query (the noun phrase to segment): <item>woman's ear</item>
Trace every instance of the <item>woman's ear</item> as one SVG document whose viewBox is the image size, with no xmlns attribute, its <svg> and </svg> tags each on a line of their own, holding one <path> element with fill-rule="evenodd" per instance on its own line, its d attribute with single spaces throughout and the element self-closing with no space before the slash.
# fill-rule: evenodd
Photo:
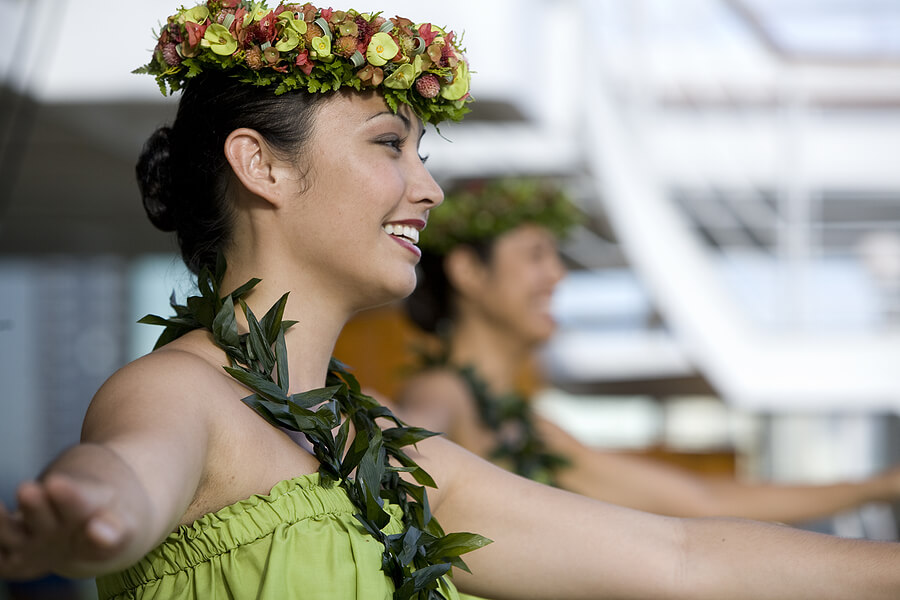
<svg viewBox="0 0 900 600">
<path fill-rule="evenodd" d="M 234 174 L 244 187 L 253 194 L 277 207 L 281 205 L 283 182 L 286 174 L 285 163 L 274 156 L 263 138 L 257 131 L 247 128 L 240 128 L 231 132 L 225 141 L 224 154 Z"/>
<path fill-rule="evenodd" d="M 451 287 L 464 297 L 471 297 L 479 293 L 487 277 L 487 266 L 473 249 L 467 246 L 462 245 L 454 248 L 444 257 L 444 270 Z"/>
</svg>

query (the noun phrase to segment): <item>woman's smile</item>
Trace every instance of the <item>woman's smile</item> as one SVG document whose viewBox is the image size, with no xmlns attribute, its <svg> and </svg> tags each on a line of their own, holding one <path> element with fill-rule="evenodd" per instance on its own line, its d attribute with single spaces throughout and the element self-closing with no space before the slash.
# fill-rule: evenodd
<svg viewBox="0 0 900 600">
<path fill-rule="evenodd" d="M 421 256 L 421 250 L 414 244 L 418 244 L 420 230 L 424 228 L 425 224 L 424 220 L 413 219 L 388 223 L 382 226 L 383 230 L 397 243 L 419 257 Z"/>
</svg>

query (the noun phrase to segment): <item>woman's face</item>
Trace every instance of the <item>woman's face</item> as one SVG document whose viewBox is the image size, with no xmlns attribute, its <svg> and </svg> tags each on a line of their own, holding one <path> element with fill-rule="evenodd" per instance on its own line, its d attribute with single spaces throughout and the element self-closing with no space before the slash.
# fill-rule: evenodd
<svg viewBox="0 0 900 600">
<path fill-rule="evenodd" d="M 486 276 L 479 296 L 481 305 L 491 318 L 505 327 L 525 344 L 536 345 L 543 343 L 553 334 L 556 326 L 550 311 L 552 294 L 557 284 L 565 274 L 565 268 L 559 257 L 556 239 L 548 230 L 538 225 L 525 224 L 504 234 L 494 241 L 489 260 L 485 266 Z"/>
<path fill-rule="evenodd" d="M 404 107 L 395 115 L 378 94 L 340 93 L 320 106 L 316 115 L 310 140 L 301 163 L 303 171 L 296 199 L 286 216 L 291 219 L 290 241 L 295 259 L 308 272 L 312 273 L 319 292 L 330 293 L 333 301 L 346 304 L 352 312 L 405 297 L 415 287 L 415 268 L 421 254 L 416 244 L 420 231 L 425 227 L 429 210 L 443 201 L 442 191 L 425 168 L 417 149 L 424 127 L 413 112 Z"/>
</svg>

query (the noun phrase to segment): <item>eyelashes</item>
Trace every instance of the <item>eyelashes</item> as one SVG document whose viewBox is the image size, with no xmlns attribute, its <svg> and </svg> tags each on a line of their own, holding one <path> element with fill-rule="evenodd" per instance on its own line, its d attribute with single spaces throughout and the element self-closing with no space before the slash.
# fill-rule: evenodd
<svg viewBox="0 0 900 600">
<path fill-rule="evenodd" d="M 389 137 L 376 138 L 375 143 L 389 147 L 391 149 L 398 154 L 402 154 L 404 147 L 408 141 L 408 137 L 389 136 Z M 419 153 L 418 157 L 422 164 L 426 163 L 429 157 L 428 155 L 423 156 Z"/>
</svg>

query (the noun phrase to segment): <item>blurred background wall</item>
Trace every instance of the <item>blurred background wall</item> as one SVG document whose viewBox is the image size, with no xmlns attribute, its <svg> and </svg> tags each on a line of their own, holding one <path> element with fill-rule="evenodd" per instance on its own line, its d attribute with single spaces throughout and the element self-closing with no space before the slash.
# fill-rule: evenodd
<svg viewBox="0 0 900 600">
<path fill-rule="evenodd" d="M 826 481 L 866 474 L 897 461 L 896 417 L 900 403 L 900 5 L 896 0 L 541 0 L 433 3 L 385 0 L 383 11 L 464 29 L 476 100 L 469 120 L 426 135 L 422 149 L 440 182 L 463 176 L 542 172 L 567 177 L 591 221 L 562 248 L 571 270 L 553 306 L 562 327 L 527 383 L 538 390 L 540 410 L 592 444 L 661 456 L 692 468 L 783 481 Z M 154 27 L 177 7 L 171 2 L 149 0 L 124 7 L 107 0 L 0 0 L 9 34 L 0 39 L 0 451 L 0 498 L 8 504 L 19 480 L 35 475 L 57 452 L 78 440 L 80 421 L 95 389 L 119 366 L 150 349 L 157 332 L 134 322 L 148 312 L 167 314 L 171 290 L 183 297 L 193 285 L 177 258 L 174 241 L 148 225 L 134 184 L 133 166 L 144 138 L 174 115 L 175 101 L 160 97 L 152 79 L 129 74 L 148 59 Z M 409 346 L 419 339 L 396 307 L 384 307 L 351 322 L 336 351 L 373 389 L 389 397 L 410 360 Z M 896 525 L 890 508 L 870 507 L 811 527 L 857 536 L 896 537 Z"/>
</svg>

